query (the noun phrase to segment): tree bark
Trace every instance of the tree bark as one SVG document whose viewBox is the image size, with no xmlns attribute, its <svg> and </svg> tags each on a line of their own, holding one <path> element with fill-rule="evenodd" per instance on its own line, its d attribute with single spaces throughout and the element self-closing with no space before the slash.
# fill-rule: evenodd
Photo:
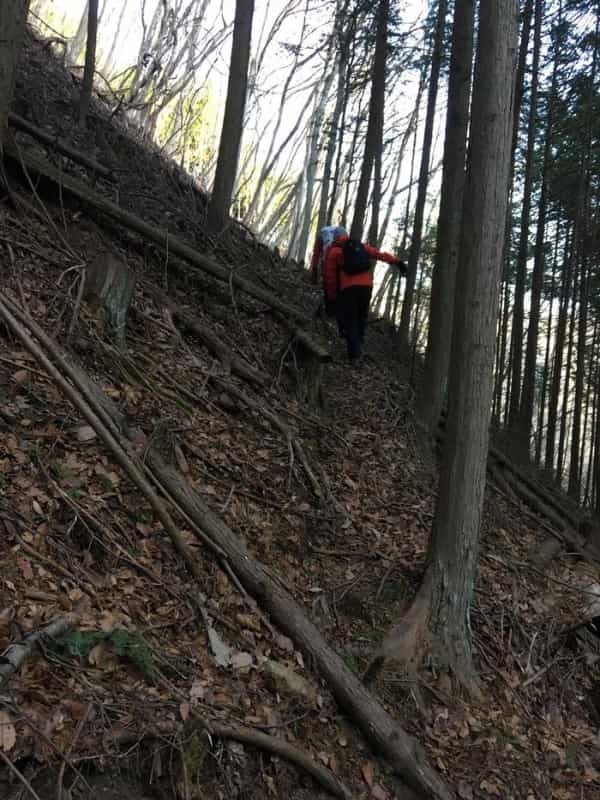
<svg viewBox="0 0 600 800">
<path fill-rule="evenodd" d="M 438 10 L 432 52 L 427 109 L 417 195 L 410 249 L 408 258 L 406 282 L 399 331 L 399 342 L 401 350 L 405 355 L 409 353 L 409 338 L 410 322 L 413 308 L 414 292 L 418 264 L 421 248 L 423 223 L 428 183 L 429 169 L 440 71 L 442 58 L 447 9 L 447 0 L 438 0 Z"/>
<path fill-rule="evenodd" d="M 236 0 L 236 9 L 232 45 L 227 95 L 216 170 L 212 193 L 208 208 L 208 223 L 213 231 L 223 230 L 229 219 L 229 212 L 237 170 L 243 127 L 251 36 L 254 0 Z"/>
<path fill-rule="evenodd" d="M 375 54 L 373 66 L 368 123 L 360 178 L 355 200 L 353 219 L 350 232 L 352 238 L 359 240 L 363 237 L 364 222 L 376 150 L 382 139 L 384 105 L 385 100 L 386 62 L 387 35 L 389 12 L 389 0 L 379 0 L 377 16 L 377 28 Z"/>
<path fill-rule="evenodd" d="M 89 0 L 88 6 L 87 25 L 87 34 L 84 70 L 78 110 L 79 124 L 84 127 L 86 120 L 92 93 L 96 59 L 96 49 L 98 22 L 98 6 L 99 0 Z"/>
<path fill-rule="evenodd" d="M 473 0 L 457 0 L 454 13 L 443 173 L 435 259 L 431 289 L 430 316 L 424 375 L 422 417 L 429 430 L 435 430 L 446 398 L 452 329 L 454 301 L 464 182 L 473 48 L 474 16 Z"/>
<path fill-rule="evenodd" d="M 13 96 L 17 63 L 26 23 L 29 7 L 29 0 L 1 0 L 0 5 L 0 153 L 3 145 L 7 125 L 9 110 Z"/>
</svg>

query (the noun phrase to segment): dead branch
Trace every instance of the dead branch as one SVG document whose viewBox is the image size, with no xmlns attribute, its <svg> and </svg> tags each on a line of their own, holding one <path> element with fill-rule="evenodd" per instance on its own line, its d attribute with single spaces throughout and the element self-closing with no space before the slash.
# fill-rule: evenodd
<svg viewBox="0 0 600 800">
<path fill-rule="evenodd" d="M 114 177 L 111 170 L 58 138 L 49 134 L 36 126 L 32 123 L 14 113 L 9 112 L 8 120 L 10 125 L 17 129 L 29 135 L 66 156 L 73 161 L 92 170 L 98 175 L 109 180 Z"/>
<path fill-rule="evenodd" d="M 189 331 L 202 341 L 205 346 L 220 359 L 223 364 L 233 373 L 245 380 L 260 386 L 265 386 L 268 382 L 268 375 L 250 365 L 246 360 L 235 353 L 219 338 L 211 328 L 198 317 L 191 317 L 182 310 L 170 303 L 168 309 L 177 323 L 184 329 Z"/>
<path fill-rule="evenodd" d="M 25 660 L 31 656 L 37 645 L 49 640 L 56 639 L 68 631 L 74 624 L 78 616 L 75 612 L 58 618 L 39 630 L 27 634 L 21 641 L 13 643 L 0 655 L 0 686 L 4 685 L 13 674 L 18 671 Z"/>
</svg>

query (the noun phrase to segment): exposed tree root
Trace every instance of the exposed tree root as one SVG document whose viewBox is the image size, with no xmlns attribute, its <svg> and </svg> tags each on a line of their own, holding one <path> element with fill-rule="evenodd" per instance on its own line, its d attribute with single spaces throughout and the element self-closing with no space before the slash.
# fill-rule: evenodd
<svg viewBox="0 0 600 800">
<path fill-rule="evenodd" d="M 164 741 L 165 737 L 183 733 L 187 735 L 197 731 L 217 739 L 237 741 L 245 745 L 259 749 L 284 759 L 309 775 L 330 794 L 343 800 L 351 800 L 353 795 L 343 783 L 329 770 L 319 764 L 301 750 L 282 739 L 242 725 L 229 725 L 202 719 L 197 717 L 182 727 L 172 722 L 160 723 L 153 727 L 137 732 L 122 732 L 104 740 L 106 744 L 112 743 L 121 747 L 140 742 L 145 739 L 159 739 Z"/>
<path fill-rule="evenodd" d="M 366 684 L 372 682 L 387 662 L 404 669 L 412 676 L 416 676 L 426 658 L 430 658 L 436 670 L 448 674 L 457 693 L 466 693 L 469 697 L 482 698 L 472 662 L 470 642 L 470 633 L 465 619 L 463 631 L 453 620 L 451 625 L 444 624 L 444 614 L 435 614 L 436 604 L 441 598 L 432 573 L 432 567 L 428 567 L 417 594 L 400 621 L 392 628 L 362 676 Z"/>
</svg>

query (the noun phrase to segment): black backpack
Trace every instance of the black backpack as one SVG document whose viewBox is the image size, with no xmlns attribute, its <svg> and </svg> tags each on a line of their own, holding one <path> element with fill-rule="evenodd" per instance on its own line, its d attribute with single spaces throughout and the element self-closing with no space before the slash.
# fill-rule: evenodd
<svg viewBox="0 0 600 800">
<path fill-rule="evenodd" d="M 370 269 L 371 265 L 369 257 L 363 244 L 359 241 L 352 239 L 347 239 L 343 246 L 343 269 L 346 274 L 351 275 L 357 275 Z"/>
</svg>

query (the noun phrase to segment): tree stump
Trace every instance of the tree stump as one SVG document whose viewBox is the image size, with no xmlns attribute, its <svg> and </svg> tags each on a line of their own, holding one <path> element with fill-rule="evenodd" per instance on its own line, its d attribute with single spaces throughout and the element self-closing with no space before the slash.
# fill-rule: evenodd
<svg viewBox="0 0 600 800">
<path fill-rule="evenodd" d="M 309 348 L 297 336 L 292 335 L 285 346 L 282 357 L 284 365 L 289 369 L 295 380 L 297 395 L 300 402 L 311 408 L 317 409 L 324 407 L 324 399 L 322 383 L 324 358 L 313 350 Z"/>
<path fill-rule="evenodd" d="M 128 313 L 135 285 L 135 274 L 127 265 L 109 252 L 103 252 L 95 257 L 87 270 L 84 298 L 94 312 L 100 312 L 102 316 L 104 334 L 115 342 L 121 350 L 125 344 L 125 331 Z"/>
</svg>

